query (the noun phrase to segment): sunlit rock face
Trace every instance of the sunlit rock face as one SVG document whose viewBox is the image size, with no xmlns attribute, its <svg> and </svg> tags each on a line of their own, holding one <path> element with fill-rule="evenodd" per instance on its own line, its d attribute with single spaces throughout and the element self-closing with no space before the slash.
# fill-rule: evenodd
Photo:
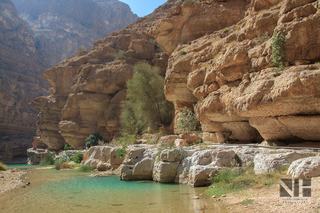
<svg viewBox="0 0 320 213">
<path fill-rule="evenodd" d="M 85 140 L 89 135 L 98 133 L 105 141 L 111 141 L 114 136 L 118 134 L 120 127 L 119 119 L 121 112 L 120 104 L 126 97 L 126 82 L 132 78 L 134 65 L 139 62 L 143 61 L 160 68 L 161 75 L 164 75 L 167 64 L 168 56 L 157 46 L 155 39 L 144 31 L 149 28 L 161 19 L 169 9 L 177 4 L 170 1 L 164 5 L 164 9 L 160 9 L 147 17 L 139 19 L 138 21 L 124 29 L 112 33 L 108 36 L 95 42 L 92 49 L 74 55 L 51 68 L 43 72 L 42 77 L 48 81 L 52 86 L 49 96 L 36 98 L 29 106 L 39 111 L 37 122 L 37 132 L 40 141 L 48 145 L 49 149 L 55 150 L 63 148 L 65 143 L 67 143 L 75 148 L 82 148 L 85 144 Z"/>
<path fill-rule="evenodd" d="M 185 5 L 162 21 L 154 32 L 156 36 L 169 36 L 168 40 L 174 45 L 159 40 L 159 44 L 165 49 L 169 46 L 174 48 L 166 53 L 170 54 L 165 80 L 166 98 L 174 102 L 177 116 L 186 105 L 190 110 L 195 104 L 195 112 L 202 125 L 203 135 L 203 140 L 217 143 L 234 142 L 242 142 L 280 141 L 286 143 L 309 141 L 320 141 L 319 126 L 320 103 L 319 96 L 319 86 L 320 68 L 319 64 L 320 52 L 318 48 L 320 32 L 316 27 L 320 17 L 318 1 L 302 1 L 298 3 L 294 1 L 253 1 L 245 7 L 245 16 L 235 24 L 231 24 L 226 28 L 212 32 L 197 39 L 191 39 L 184 40 L 183 34 L 175 33 L 175 28 L 170 32 L 164 28 L 165 23 L 179 19 L 187 20 L 193 17 L 192 13 L 186 14 L 182 12 L 184 7 L 191 11 L 202 6 Z M 274 42 L 272 38 L 276 38 L 281 34 L 285 36 L 285 44 L 282 50 L 285 56 L 285 70 L 278 71 L 272 66 L 273 58 L 272 51 Z M 227 2 L 216 2 L 211 4 L 220 4 L 227 7 Z M 188 44 L 179 44 L 187 41 Z M 192 25 L 188 25 L 191 30 Z"/>
</svg>

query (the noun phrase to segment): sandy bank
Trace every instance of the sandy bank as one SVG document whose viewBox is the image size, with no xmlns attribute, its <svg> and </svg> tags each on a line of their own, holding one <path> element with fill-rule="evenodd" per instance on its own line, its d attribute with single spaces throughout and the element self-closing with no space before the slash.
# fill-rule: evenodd
<svg viewBox="0 0 320 213">
<path fill-rule="evenodd" d="M 279 196 L 279 184 L 275 184 L 271 187 L 258 189 L 253 188 L 235 193 L 228 194 L 224 197 L 219 198 L 222 205 L 226 206 L 230 212 L 255 212 L 259 213 L 264 212 L 292 212 L 296 213 L 305 212 L 320 212 L 320 177 L 316 177 L 311 179 L 311 187 L 304 187 L 300 186 L 300 192 L 299 197 L 284 198 Z M 302 196 L 302 188 L 311 188 L 311 197 L 309 198 Z"/>
<path fill-rule="evenodd" d="M 27 174 L 31 172 L 30 169 L 9 169 L 11 170 L 4 171 L 0 171 L 0 195 L 8 191 L 17 187 L 20 187 L 27 186 L 28 181 L 29 183 L 29 177 L 28 179 Z"/>
</svg>

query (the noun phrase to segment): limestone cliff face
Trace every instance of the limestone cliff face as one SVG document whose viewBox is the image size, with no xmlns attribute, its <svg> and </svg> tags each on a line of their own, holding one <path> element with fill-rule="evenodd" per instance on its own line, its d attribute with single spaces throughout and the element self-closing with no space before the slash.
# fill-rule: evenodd
<svg viewBox="0 0 320 213">
<path fill-rule="evenodd" d="M 0 136 L 1 145 L 0 154 L 0 161 L 10 162 L 12 156 L 21 154 L 18 148 L 32 146 L 32 134 L 29 132 L 35 132 L 36 128 L 35 122 L 36 120 L 36 111 L 31 109 L 27 104 L 36 97 L 47 94 L 46 90 L 50 86 L 40 76 L 45 65 L 41 61 L 41 57 L 39 53 L 36 49 L 36 43 L 32 33 L 25 22 L 17 15 L 17 11 L 10 0 L 1 0 L 0 3 Z M 10 135 L 18 135 L 22 133 L 21 138 L 9 138 Z M 6 145 L 6 143 L 11 143 L 11 145 Z"/>
<path fill-rule="evenodd" d="M 81 147 L 85 145 L 85 140 L 90 134 L 99 133 L 104 139 L 108 141 L 112 139 L 119 129 L 120 102 L 125 100 L 126 92 L 126 82 L 133 76 L 133 66 L 140 61 L 146 61 L 151 64 L 159 66 L 164 74 L 168 58 L 157 46 L 153 37 L 144 32 L 147 29 L 152 26 L 166 14 L 162 11 L 170 10 L 170 8 L 176 5 L 175 1 L 169 1 L 165 6 L 164 10 L 160 9 L 147 17 L 139 19 L 137 22 L 122 30 L 111 33 L 109 36 L 96 42 L 91 50 L 79 53 L 58 64 L 52 68 L 43 72 L 42 76 L 53 86 L 48 97 L 40 97 L 34 100 L 31 104 L 32 107 L 40 112 L 37 121 L 38 135 L 42 141 L 48 145 L 50 149 L 60 149 L 67 143 L 75 148 Z"/>
<path fill-rule="evenodd" d="M 95 41 L 104 37 L 114 31 L 121 29 L 135 21 L 138 17 L 132 13 L 128 5 L 116 0 L 76 0 L 72 1 L 58 0 L 33 0 L 29 1 L 19 0 L 13 0 L 19 12 L 20 17 L 27 21 L 30 25 L 33 31 L 36 36 L 37 48 L 43 55 L 48 69 L 70 56 L 76 53 L 78 48 L 82 47 L 86 49 L 92 48 Z"/>
<path fill-rule="evenodd" d="M 201 123 L 204 142 L 261 142 L 262 140 L 291 143 L 297 141 L 320 141 L 319 122 L 319 75 L 320 70 L 318 62 L 320 58 L 319 45 L 319 2 L 314 0 L 295 1 L 291 0 L 276 1 L 268 0 L 230 0 L 226 1 L 216 0 L 200 0 L 195 3 L 181 1 L 169 0 L 150 15 L 139 19 L 133 24 L 123 30 L 112 33 L 107 37 L 96 42 L 94 48 L 70 58 L 43 73 L 43 77 L 48 80 L 53 87 L 50 96 L 37 98 L 31 105 L 40 112 L 37 123 L 40 139 L 52 149 L 60 149 L 66 142 L 74 147 L 83 147 L 85 138 L 90 134 L 98 133 L 109 141 L 119 129 L 120 101 L 125 99 L 125 82 L 131 78 L 134 64 L 140 61 L 147 61 L 162 68 L 165 78 L 166 98 L 174 103 L 177 116 L 184 106 L 191 108 L 194 104 L 196 114 Z M 286 39 L 284 51 L 286 64 L 285 70 L 276 72 L 272 64 L 272 36 L 277 38 L 282 33 Z M 159 51 L 158 43 L 165 52 Z M 156 37 L 158 44 L 154 43 Z"/>
<path fill-rule="evenodd" d="M 277 1 L 263 1 L 255 0 L 246 6 L 245 16 L 225 28 L 211 32 L 197 39 L 193 39 L 191 29 L 197 28 L 201 23 L 192 23 L 193 13 L 185 13 L 200 8 L 218 7 L 223 8 L 233 4 L 240 4 L 241 1 L 213 1 L 208 4 L 202 3 L 178 7 L 154 29 L 152 34 L 159 38 L 158 43 L 170 55 L 168 67 L 166 73 L 166 98 L 174 102 L 177 115 L 185 105 L 191 108 L 195 103 L 195 112 L 202 125 L 203 137 L 204 141 L 219 142 L 259 142 L 263 140 L 290 143 L 297 141 L 320 141 L 320 115 L 319 84 L 320 76 L 319 25 L 320 17 L 319 2 L 314 0 L 295 1 L 291 0 Z M 285 36 L 285 46 L 281 51 L 285 53 L 286 69 L 277 72 L 272 65 L 273 60 L 272 51 L 273 39 L 281 34 Z M 188 20 L 181 29 L 179 20 Z M 187 41 L 189 44 L 180 44 Z M 196 19 L 201 20 L 201 16 Z"/>
</svg>

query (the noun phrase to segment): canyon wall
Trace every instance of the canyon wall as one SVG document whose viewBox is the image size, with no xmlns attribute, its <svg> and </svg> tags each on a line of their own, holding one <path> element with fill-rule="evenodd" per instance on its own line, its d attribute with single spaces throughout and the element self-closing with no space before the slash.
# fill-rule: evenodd
<svg viewBox="0 0 320 213">
<path fill-rule="evenodd" d="M 37 49 L 41 52 L 44 57 L 44 61 L 49 69 L 50 68 L 74 54 L 83 49 L 91 49 L 95 41 L 104 37 L 112 32 L 123 28 L 136 21 L 138 17 L 133 13 L 127 4 L 114 0 L 76 0 L 72 1 L 58 0 L 32 0 L 28 1 L 20 0 L 12 0 L 16 6 L 20 17 L 27 21 L 36 36 L 36 41 Z"/>
<path fill-rule="evenodd" d="M 31 30 L 25 22 L 18 16 L 17 11 L 11 1 L 7 0 L 1 0 L 0 3 L 0 144 L 0 161 L 9 162 L 14 155 L 23 155 L 20 149 L 24 149 L 24 155 L 26 155 L 26 148 L 32 146 L 32 139 L 33 135 L 36 130 L 36 118 L 37 112 L 28 106 L 28 102 L 41 95 L 47 95 L 47 89 L 50 85 L 40 76 L 44 66 L 41 55 L 36 49 L 36 43 Z M 19 135 L 22 137 L 13 137 L 9 137 L 12 135 Z"/>
<path fill-rule="evenodd" d="M 244 18 L 235 24 L 193 40 L 189 29 L 197 29 L 202 24 L 198 22 L 192 23 L 192 14 L 186 17 L 184 8 L 174 11 L 157 26 L 153 30 L 152 34 L 157 40 L 159 44 L 170 56 L 165 80 L 166 98 L 174 103 L 177 115 L 186 105 L 191 109 L 195 104 L 195 112 L 202 125 L 203 141 L 219 143 L 232 142 L 260 142 L 264 140 L 280 144 L 284 144 L 307 141 L 320 141 L 320 102 L 319 98 L 320 62 L 319 40 L 320 32 L 318 27 L 320 19 L 319 2 L 314 0 L 295 1 L 291 0 L 283 1 L 254 1 L 248 6 Z M 284 60 L 284 70 L 279 69 L 273 65 L 277 52 Z M 224 8 L 227 2 L 220 2 L 206 4 L 209 9 L 211 6 Z M 232 17 L 226 8 L 221 12 L 222 20 Z M 188 12 L 202 6 L 197 4 L 189 4 Z M 283 35 L 285 40 L 282 48 L 279 41 Z M 187 20 L 187 23 L 181 24 L 181 20 Z"/>
<path fill-rule="evenodd" d="M 14 156 L 27 155 L 26 149 L 32 146 L 32 141 L 36 141 L 39 147 L 46 147 L 39 137 L 39 133 L 33 138 L 36 133 L 36 123 L 37 111 L 30 108 L 27 104 L 37 97 L 45 96 L 49 94 L 48 90 L 51 85 L 40 76 L 44 70 L 65 59 L 79 50 L 83 51 L 86 48 L 91 48 L 96 40 L 104 37 L 113 31 L 120 29 L 135 21 L 138 17 L 132 13 L 128 5 L 115 0 L 95 1 L 84 0 L 68 1 L 25 1 L 13 0 L 17 7 L 18 11 L 10 0 L 0 0 L 0 7 L 0 161 L 9 163 Z"/>
<path fill-rule="evenodd" d="M 315 142 L 320 141 L 319 122 L 319 75 L 320 71 L 319 30 L 319 2 L 314 0 L 295 1 L 291 0 L 276 1 L 266 0 L 227 0 L 200 0 L 196 2 L 169 0 L 150 15 L 139 19 L 133 24 L 123 30 L 112 33 L 107 37 L 96 42 L 94 48 L 71 57 L 43 73 L 43 77 L 48 80 L 53 87 L 49 96 L 35 99 L 31 105 L 40 112 L 37 123 L 40 139 L 52 149 L 62 148 L 65 142 L 76 148 L 83 146 L 85 138 L 91 134 L 98 133 L 107 141 L 112 139 L 119 129 L 120 102 L 125 98 L 126 81 L 131 78 L 134 64 L 140 61 L 146 61 L 153 65 L 159 66 L 165 76 L 165 88 L 166 98 L 174 103 L 176 119 L 184 106 L 194 111 L 202 125 L 203 141 L 217 143 L 249 143 L 266 141 L 284 145 L 289 143 L 311 141 Z M 280 70 L 273 64 L 276 47 L 282 56 L 284 69 Z M 284 47 L 279 48 L 278 42 L 283 34 L 285 38 Z"/>
</svg>

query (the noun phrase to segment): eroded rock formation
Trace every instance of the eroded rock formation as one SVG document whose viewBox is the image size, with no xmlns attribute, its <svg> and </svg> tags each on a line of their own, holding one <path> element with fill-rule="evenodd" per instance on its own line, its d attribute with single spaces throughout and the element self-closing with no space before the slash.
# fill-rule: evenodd
<svg viewBox="0 0 320 213">
<path fill-rule="evenodd" d="M 109 141 L 119 129 L 119 104 L 125 97 L 125 82 L 131 78 L 133 65 L 139 61 L 146 61 L 161 68 L 165 78 L 165 86 L 166 98 L 174 103 L 177 117 L 185 105 L 191 110 L 195 104 L 195 112 L 202 126 L 202 138 L 205 142 L 224 143 L 243 143 L 268 141 L 280 144 L 309 141 L 320 141 L 319 122 L 319 95 L 320 53 L 318 49 L 320 32 L 318 26 L 320 14 L 318 1 L 307 0 L 298 2 L 289 0 L 277 1 L 266 0 L 220 1 L 199 1 L 195 3 L 179 2 L 169 0 L 152 14 L 137 21 L 125 29 L 111 34 L 107 37 L 96 42 L 93 49 L 76 55 L 62 62 L 44 73 L 43 77 L 49 81 L 53 87 L 50 97 L 42 97 L 32 103 L 40 112 L 38 122 L 39 136 L 52 149 L 60 149 L 65 141 L 74 147 L 84 146 L 84 140 L 89 134 L 98 133 Z M 285 44 L 282 50 L 285 56 L 285 70 L 277 71 L 273 64 L 273 40 L 281 35 L 285 35 Z M 159 44 L 165 52 L 158 49 Z M 154 43 L 154 36 L 158 43 Z"/>
<path fill-rule="evenodd" d="M 133 76 L 133 66 L 140 61 L 146 61 L 153 65 L 159 66 L 164 76 L 168 56 L 160 50 L 152 37 L 144 32 L 144 27 L 150 27 L 155 22 L 164 16 L 164 11 L 176 4 L 170 1 L 164 6 L 164 10 L 160 10 L 156 11 L 147 18 L 142 18 L 125 29 L 111 33 L 109 36 L 94 43 L 94 48 L 71 57 L 52 68 L 43 72 L 42 76 L 53 86 L 50 91 L 50 96 L 37 98 L 31 104 L 32 107 L 40 112 L 37 120 L 38 134 L 40 140 L 47 144 L 50 149 L 58 149 L 63 148 L 65 143 L 77 148 L 84 146 L 86 138 L 91 134 L 99 133 L 105 141 L 110 141 L 119 129 L 120 102 L 125 100 L 126 92 L 126 82 Z"/>
<path fill-rule="evenodd" d="M 319 63 L 320 53 L 318 49 L 320 32 L 318 26 L 320 15 L 319 5 L 318 1 L 287 1 L 253 1 L 246 7 L 245 16 L 241 19 L 236 20 L 226 28 L 212 32 L 197 39 L 192 38 L 189 31 L 202 24 L 187 22 L 186 30 L 176 31 L 179 27 L 174 20 L 188 20 L 193 18 L 193 14 L 184 13 L 184 8 L 188 10 L 211 6 L 198 5 L 194 6 L 190 4 L 177 8 L 155 28 L 152 34 L 159 38 L 158 43 L 170 56 L 166 76 L 166 98 L 174 102 L 177 115 L 185 105 L 191 108 L 195 103 L 195 112 L 202 125 L 203 140 L 220 143 L 229 142 L 260 142 L 264 139 L 268 141 L 280 141 L 290 143 L 297 141 L 320 141 L 319 126 L 320 99 L 319 101 L 319 80 L 320 68 Z M 281 50 L 285 54 L 286 68 L 278 73 L 272 65 L 273 60 L 272 51 L 273 39 L 281 34 L 285 36 L 285 47 Z M 228 4 L 232 5 L 232 1 L 222 2 L 215 1 L 209 4 L 224 8 Z M 197 14 L 198 20 L 201 20 L 201 15 Z M 184 42 L 189 44 L 180 44 Z"/>
</svg>

